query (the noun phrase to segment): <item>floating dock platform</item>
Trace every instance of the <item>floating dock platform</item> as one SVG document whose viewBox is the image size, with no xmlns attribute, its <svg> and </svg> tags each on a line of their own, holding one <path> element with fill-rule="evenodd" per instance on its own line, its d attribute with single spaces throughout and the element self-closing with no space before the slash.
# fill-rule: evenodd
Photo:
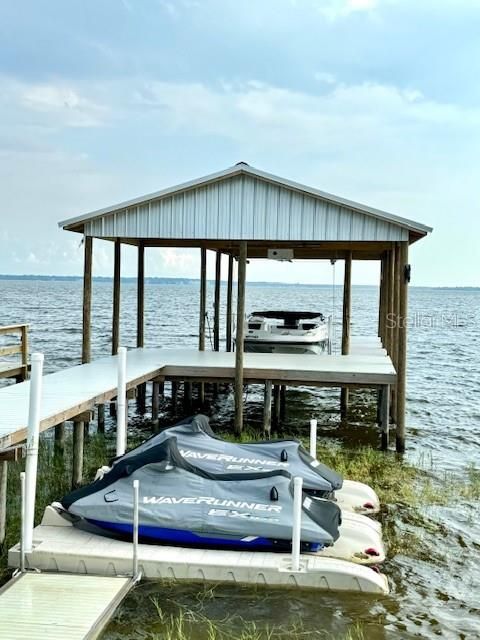
<svg viewBox="0 0 480 640">
<path fill-rule="evenodd" d="M 0 640 L 38 640 L 42 638 L 50 640 L 92 640 L 99 637 L 118 606 L 135 582 L 129 577 L 112 577 L 28 572 L 17 575 L 0 590 Z"/>
<path fill-rule="evenodd" d="M 301 554 L 300 571 L 293 571 L 291 567 L 292 558 L 290 554 L 268 552 L 234 551 L 176 547 L 159 545 L 139 544 L 138 549 L 138 565 L 144 579 L 159 580 L 164 579 L 193 582 L 224 583 L 319 590 L 360 592 L 375 594 L 388 594 L 388 578 L 368 567 L 337 559 Z M 110 538 L 75 527 L 52 507 L 47 507 L 41 524 L 34 529 L 33 536 L 34 547 L 32 553 L 26 555 L 26 567 L 48 572 L 67 572 L 72 574 L 113 576 L 124 575 L 132 570 L 132 546 L 130 542 Z M 17 545 L 9 550 L 9 564 L 13 567 L 19 567 L 21 548 Z"/>
</svg>

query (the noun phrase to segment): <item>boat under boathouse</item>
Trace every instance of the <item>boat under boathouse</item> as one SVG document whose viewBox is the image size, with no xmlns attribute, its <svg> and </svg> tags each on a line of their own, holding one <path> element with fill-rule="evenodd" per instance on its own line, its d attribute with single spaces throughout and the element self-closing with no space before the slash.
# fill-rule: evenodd
<svg viewBox="0 0 480 640">
<path fill-rule="evenodd" d="M 243 386 L 251 381 L 264 383 L 270 407 L 272 386 L 300 384 L 341 387 L 341 406 L 347 406 L 349 388 L 371 387 L 379 390 L 383 446 L 388 446 L 388 419 L 396 423 L 396 449 L 401 453 L 405 447 L 405 414 L 408 282 L 410 277 L 409 245 L 430 233 L 431 227 L 261 171 L 241 162 L 223 171 L 63 221 L 60 227 L 84 235 L 83 337 L 82 362 L 90 363 L 93 239 L 109 240 L 115 244 L 112 326 L 112 356 L 117 353 L 119 341 L 121 245 L 128 244 L 138 247 L 137 326 L 137 348 L 145 352 L 144 345 L 144 258 L 146 247 L 197 247 L 201 253 L 199 335 L 198 352 L 187 354 L 161 378 L 144 376 L 143 380 L 154 380 L 154 385 L 160 380 L 184 381 L 185 387 L 197 382 L 201 393 L 205 382 L 234 381 L 235 431 L 241 433 L 243 422 Z M 248 261 L 255 258 L 341 260 L 345 262 L 341 355 L 316 357 L 267 354 L 268 364 L 256 354 L 244 354 L 242 349 L 233 350 L 232 321 L 233 262 L 238 262 L 236 318 L 245 317 L 245 286 Z M 350 337 L 352 263 L 357 260 L 378 260 L 381 266 L 378 318 L 378 338 L 364 342 Z M 215 306 L 213 352 L 200 359 L 205 350 L 206 262 L 208 249 L 216 253 Z M 222 253 L 228 255 L 226 353 L 220 354 L 219 328 L 220 318 L 219 308 Z M 235 344 L 244 344 L 245 323 L 237 322 Z"/>
</svg>

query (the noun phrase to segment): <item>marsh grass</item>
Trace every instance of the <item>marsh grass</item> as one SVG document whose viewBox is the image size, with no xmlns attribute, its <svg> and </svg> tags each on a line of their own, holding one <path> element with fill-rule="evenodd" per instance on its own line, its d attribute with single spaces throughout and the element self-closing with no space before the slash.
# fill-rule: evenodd
<svg viewBox="0 0 480 640">
<path fill-rule="evenodd" d="M 306 630 L 300 619 L 288 625 L 259 625 L 253 621 L 248 621 L 237 614 L 226 616 L 220 620 L 214 620 L 204 615 L 201 611 L 183 607 L 179 607 L 175 613 L 165 611 L 157 598 L 151 598 L 162 627 L 162 632 L 152 636 L 152 640 L 200 640 L 258 640 L 365 640 L 366 636 L 362 625 L 356 623 L 352 625 L 343 633 L 334 635 L 322 629 L 312 630 Z M 213 589 L 211 597 L 215 597 Z"/>
</svg>

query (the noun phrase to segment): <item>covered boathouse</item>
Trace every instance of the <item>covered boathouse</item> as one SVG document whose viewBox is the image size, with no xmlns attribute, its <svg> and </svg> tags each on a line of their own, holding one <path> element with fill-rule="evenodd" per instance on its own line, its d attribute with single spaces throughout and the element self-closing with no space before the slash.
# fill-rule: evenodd
<svg viewBox="0 0 480 640">
<path fill-rule="evenodd" d="M 195 247 L 201 250 L 199 339 L 199 352 L 205 351 L 206 267 L 206 250 L 216 251 L 214 351 L 219 351 L 219 298 L 222 254 L 228 255 L 226 350 L 232 352 L 232 296 L 234 259 L 238 262 L 236 318 L 245 316 L 245 287 L 247 260 L 272 257 L 279 252 L 290 258 L 345 260 L 341 356 L 324 355 L 309 361 L 309 368 L 315 366 L 317 375 L 312 377 L 312 385 L 342 387 L 341 402 L 344 409 L 348 402 L 348 388 L 362 386 L 388 390 L 379 394 L 381 407 L 382 445 L 388 446 L 388 414 L 396 424 L 396 450 L 403 453 L 405 447 L 405 413 L 407 334 L 407 294 L 410 270 L 408 259 L 409 245 L 428 234 L 431 228 L 419 223 L 260 171 L 241 161 L 226 170 L 60 222 L 62 228 L 84 235 L 83 339 L 82 363 L 90 362 L 92 267 L 93 238 L 113 241 L 115 245 L 112 327 L 112 354 L 116 355 L 119 345 L 121 243 L 138 246 L 137 329 L 137 348 L 144 349 L 144 252 L 147 247 Z M 353 260 L 378 260 L 381 264 L 378 332 L 379 342 L 360 345 L 350 340 L 351 276 Z M 271 366 L 264 379 L 266 400 L 271 401 L 272 378 L 278 384 L 300 384 L 294 370 L 298 367 L 298 356 L 267 354 Z M 260 373 L 245 375 L 243 350 L 237 349 L 231 356 L 234 368 L 235 430 L 241 433 L 243 422 L 243 384 L 252 380 L 262 381 Z M 226 380 L 225 373 L 200 370 L 185 378 L 185 389 L 196 381 L 201 392 L 205 381 Z M 381 359 L 390 366 L 391 376 L 382 380 L 374 375 Z M 236 345 L 243 344 L 244 323 L 236 323 Z M 283 375 L 276 374 L 275 357 Z M 386 387 L 378 383 L 387 381 Z"/>
</svg>

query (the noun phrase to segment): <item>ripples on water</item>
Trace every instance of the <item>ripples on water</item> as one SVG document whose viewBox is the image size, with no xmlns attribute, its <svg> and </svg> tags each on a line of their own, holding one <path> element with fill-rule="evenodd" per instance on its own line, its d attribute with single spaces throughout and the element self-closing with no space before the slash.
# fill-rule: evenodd
<svg viewBox="0 0 480 640">
<path fill-rule="evenodd" d="M 301 619 L 307 630 L 324 629 L 335 637 L 358 619 L 366 625 L 366 638 L 408 638 L 413 637 L 480 638 L 480 515 L 478 505 L 464 501 L 444 507 L 429 507 L 423 515 L 433 526 L 417 528 L 423 551 L 421 560 L 398 554 L 385 565 L 393 589 L 389 598 L 373 599 L 353 595 L 262 592 L 230 587 L 217 588 L 216 597 L 202 601 L 203 613 L 217 620 L 234 611 L 260 624 L 287 623 L 293 619 Z M 480 291 L 411 288 L 408 376 L 407 460 L 413 464 L 431 465 L 431 473 L 442 478 L 445 471 L 463 478 L 469 465 L 480 466 L 480 317 Z M 0 281 L 0 325 L 27 322 L 31 325 L 31 350 L 44 352 L 47 372 L 78 364 L 81 350 L 81 282 Z M 151 285 L 146 287 L 145 316 L 146 346 L 197 347 L 198 285 Z M 337 442 L 377 443 L 378 435 L 372 427 L 368 404 L 355 406 L 352 426 L 341 426 L 338 414 L 338 392 L 299 388 L 289 392 L 289 423 L 296 428 L 306 425 L 313 411 L 319 419 L 322 436 Z M 196 607 L 203 588 L 192 586 L 163 586 L 146 583 L 128 600 L 108 632 L 106 638 L 149 638 L 153 632 L 161 633 L 151 597 L 158 597 L 165 609 L 175 611 L 177 606 Z M 332 290 L 326 287 L 261 287 L 247 289 L 247 310 L 255 307 L 316 309 L 327 314 L 332 312 Z M 95 282 L 92 315 L 93 326 L 92 349 L 94 358 L 110 352 L 111 284 Z M 376 334 L 377 290 L 369 287 L 353 287 L 352 334 Z M 135 346 L 135 285 L 122 283 L 121 345 Z M 249 393 L 248 415 L 253 421 L 261 416 L 261 396 L 254 387 Z M 215 423 L 218 427 L 231 419 L 231 404 L 226 401 L 218 407 Z M 341 288 L 335 294 L 336 321 L 341 320 Z M 387 509 L 401 517 L 402 506 L 389 505 Z M 212 286 L 208 307 L 212 311 Z M 415 528 L 413 523 L 405 522 L 402 526 Z"/>
</svg>

